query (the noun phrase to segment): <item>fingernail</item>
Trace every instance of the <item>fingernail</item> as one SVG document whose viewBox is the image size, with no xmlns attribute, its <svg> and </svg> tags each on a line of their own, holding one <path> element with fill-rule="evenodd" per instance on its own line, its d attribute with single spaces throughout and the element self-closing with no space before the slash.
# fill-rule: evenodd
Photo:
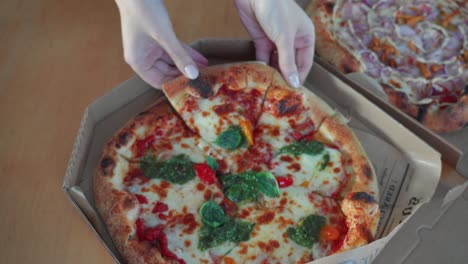
<svg viewBox="0 0 468 264">
<path fill-rule="evenodd" d="M 300 85 L 300 83 L 299 78 L 297 74 L 292 74 L 288 77 L 290 82 L 294 88 L 298 88 Z"/>
<path fill-rule="evenodd" d="M 188 77 L 188 78 L 192 79 L 196 79 L 198 77 L 199 73 L 197 69 L 192 65 L 189 65 L 184 68 L 184 69 Z"/>
</svg>

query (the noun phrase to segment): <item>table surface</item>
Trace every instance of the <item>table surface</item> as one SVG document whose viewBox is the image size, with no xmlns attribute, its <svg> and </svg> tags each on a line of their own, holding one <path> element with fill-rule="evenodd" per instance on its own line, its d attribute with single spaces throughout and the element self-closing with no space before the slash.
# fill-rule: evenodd
<svg viewBox="0 0 468 264">
<path fill-rule="evenodd" d="M 2 213 L 0 219 L 0 254 L 3 263 L 113 263 L 112 259 L 86 224 L 65 197 L 62 188 L 63 178 L 83 111 L 88 104 L 131 76 L 134 72 L 123 62 L 119 16 L 114 1 L 73 1 L 51 0 L 25 1 L 21 0 L 5 0 L 0 2 L 0 120 L 3 125 L 0 131 L 0 206 Z M 172 0 L 166 2 L 177 35 L 185 42 L 207 37 L 247 37 L 231 1 L 208 0 L 200 1 Z M 443 178 L 456 174 L 451 167 L 443 165 Z"/>
</svg>

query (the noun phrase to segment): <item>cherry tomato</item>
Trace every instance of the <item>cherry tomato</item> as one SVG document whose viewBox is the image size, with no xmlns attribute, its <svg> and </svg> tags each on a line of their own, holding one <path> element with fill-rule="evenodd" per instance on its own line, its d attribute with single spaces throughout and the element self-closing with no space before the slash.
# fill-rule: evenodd
<svg viewBox="0 0 468 264">
<path fill-rule="evenodd" d="M 278 181 L 279 188 L 285 188 L 291 186 L 293 183 L 293 178 L 291 177 L 286 177 L 278 176 L 277 178 L 276 176 L 277 183 Z"/>
<path fill-rule="evenodd" d="M 203 182 L 207 184 L 212 184 L 216 182 L 216 175 L 214 170 L 208 165 L 204 163 L 200 164 L 195 164 L 194 167 L 196 174 L 200 179 Z"/>
</svg>

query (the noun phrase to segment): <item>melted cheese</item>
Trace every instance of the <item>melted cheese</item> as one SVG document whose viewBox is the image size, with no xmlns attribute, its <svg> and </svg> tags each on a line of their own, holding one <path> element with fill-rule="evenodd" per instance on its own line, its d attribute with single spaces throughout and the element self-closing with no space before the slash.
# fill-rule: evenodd
<svg viewBox="0 0 468 264">
<path fill-rule="evenodd" d="M 337 150 L 326 147 L 324 151 L 321 154 L 315 155 L 302 154 L 296 157 L 286 154 L 279 155 L 272 160 L 273 166 L 272 173 L 276 176 L 288 176 L 294 179 L 293 185 L 306 187 L 310 190 L 329 197 L 338 191 L 341 185 L 340 184 L 345 179 L 345 175 L 341 160 L 341 153 Z M 325 155 L 329 156 L 329 164 L 323 165 Z M 324 166 L 323 170 L 320 168 Z"/>
<path fill-rule="evenodd" d="M 241 242 L 238 246 L 229 243 L 210 249 L 210 254 L 217 256 L 223 256 L 226 252 L 230 252 L 227 256 L 232 259 L 237 263 L 264 263 L 265 260 L 269 263 L 294 263 L 300 260 L 309 261 L 316 258 L 325 256 L 330 254 L 331 244 L 327 242 L 323 242 L 316 243 L 312 249 L 307 248 L 297 244 L 287 237 L 286 231 L 288 227 L 293 227 L 303 218 L 312 214 L 322 215 L 327 219 L 327 223 L 341 221 L 343 221 L 343 217 L 340 212 L 339 205 L 332 199 L 326 198 L 311 192 L 305 188 L 295 186 L 282 189 L 280 198 L 265 198 L 263 208 L 255 204 L 249 204 L 241 206 L 240 210 L 240 218 L 250 222 L 256 223 L 254 230 L 249 241 Z"/>
</svg>

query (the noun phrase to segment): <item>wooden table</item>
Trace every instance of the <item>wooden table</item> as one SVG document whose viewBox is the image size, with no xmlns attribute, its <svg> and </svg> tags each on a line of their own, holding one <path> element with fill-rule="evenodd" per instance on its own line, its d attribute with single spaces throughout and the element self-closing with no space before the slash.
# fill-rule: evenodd
<svg viewBox="0 0 468 264">
<path fill-rule="evenodd" d="M 1 210 L 0 225 L 0 257 L 2 263 L 114 263 L 111 258 L 89 228 L 66 199 L 61 188 L 66 167 L 83 111 L 89 103 L 132 75 L 132 70 L 123 62 L 119 18 L 117 9 L 113 1 L 76 1 L 42 0 L 35 1 L 5 0 L 0 3 L 0 120 L 3 125 L 0 131 L 0 206 Z M 182 40 L 188 42 L 205 37 L 247 37 L 231 1 L 208 0 L 200 1 L 172 0 L 166 2 L 177 34 Z M 454 173 L 450 167 L 444 166 L 444 177 Z"/>
</svg>

